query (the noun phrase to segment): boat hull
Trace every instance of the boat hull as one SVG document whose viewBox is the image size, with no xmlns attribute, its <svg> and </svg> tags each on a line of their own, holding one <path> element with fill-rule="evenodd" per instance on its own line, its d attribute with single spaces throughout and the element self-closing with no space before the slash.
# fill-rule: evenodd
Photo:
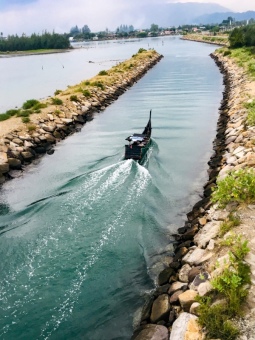
<svg viewBox="0 0 255 340">
<path fill-rule="evenodd" d="M 149 140 L 147 144 L 142 147 L 138 145 L 125 145 L 125 154 L 124 158 L 127 159 L 131 159 L 139 161 L 142 161 L 143 158 L 147 152 L 151 143 L 151 140 Z"/>
</svg>

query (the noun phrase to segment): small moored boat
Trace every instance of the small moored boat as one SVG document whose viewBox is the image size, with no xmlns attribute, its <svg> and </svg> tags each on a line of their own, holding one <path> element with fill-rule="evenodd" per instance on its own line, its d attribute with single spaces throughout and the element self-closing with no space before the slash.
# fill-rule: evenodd
<svg viewBox="0 0 255 340">
<path fill-rule="evenodd" d="M 151 122 L 151 110 L 149 120 L 144 130 L 141 134 L 134 133 L 134 134 L 126 138 L 126 140 L 130 143 L 127 145 L 125 145 L 125 154 L 124 158 L 127 159 L 132 159 L 136 160 L 141 161 L 145 155 L 150 145 L 151 141 L 151 129 L 152 131 Z"/>
</svg>

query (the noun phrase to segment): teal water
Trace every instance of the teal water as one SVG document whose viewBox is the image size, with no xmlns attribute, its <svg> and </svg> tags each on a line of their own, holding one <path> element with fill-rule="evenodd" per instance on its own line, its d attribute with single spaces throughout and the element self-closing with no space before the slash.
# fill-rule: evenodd
<svg viewBox="0 0 255 340">
<path fill-rule="evenodd" d="M 161 39 L 150 39 L 149 44 L 154 44 L 165 57 L 135 85 L 103 112 L 99 114 L 78 133 L 59 143 L 53 155 L 44 157 L 35 165 L 30 167 L 25 175 L 6 184 L 1 192 L 0 241 L 1 256 L 0 269 L 1 276 L 0 295 L 0 339 L 85 339 L 98 340 L 129 339 L 132 333 L 134 317 L 144 301 L 144 297 L 154 286 L 155 263 L 159 261 L 159 254 L 164 253 L 172 239 L 171 235 L 181 226 L 187 212 L 199 196 L 206 178 L 207 161 L 211 153 L 222 90 L 222 78 L 212 59 L 207 57 L 214 47 L 202 44 L 185 42 L 175 38 L 165 38 L 163 44 Z M 131 160 L 123 160 L 125 138 L 132 132 L 140 132 L 147 122 L 150 108 L 152 110 L 153 142 L 143 166 Z M 123 49 L 137 49 L 138 43 L 123 45 Z M 116 46 L 106 45 L 105 54 L 114 59 L 107 50 Z"/>
</svg>

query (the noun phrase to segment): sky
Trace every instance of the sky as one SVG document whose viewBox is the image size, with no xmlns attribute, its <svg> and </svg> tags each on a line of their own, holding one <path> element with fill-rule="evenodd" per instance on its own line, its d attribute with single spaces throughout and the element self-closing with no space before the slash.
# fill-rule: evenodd
<svg viewBox="0 0 255 340">
<path fill-rule="evenodd" d="M 5 36 L 12 34 L 16 34 L 20 35 L 23 33 L 29 34 L 36 33 L 40 34 L 45 30 L 52 32 L 53 30 L 58 33 L 69 32 L 71 27 L 75 26 L 76 24 L 80 27 L 87 24 L 93 32 L 107 29 L 114 30 L 121 24 L 133 25 L 136 28 L 142 28 L 143 21 L 136 18 L 136 22 L 132 22 L 132 17 L 125 14 L 136 8 L 137 4 L 146 6 L 148 3 L 177 2 L 185 2 L 216 3 L 233 11 L 242 12 L 249 10 L 255 10 L 255 0 L 0 0 L 0 31 Z"/>
</svg>

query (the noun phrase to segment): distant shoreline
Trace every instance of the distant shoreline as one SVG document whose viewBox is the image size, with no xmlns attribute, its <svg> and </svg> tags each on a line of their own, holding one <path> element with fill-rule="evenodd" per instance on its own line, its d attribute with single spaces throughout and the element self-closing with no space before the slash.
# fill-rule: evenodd
<svg viewBox="0 0 255 340">
<path fill-rule="evenodd" d="M 61 53 L 66 53 L 71 51 L 73 49 L 59 49 L 53 50 L 55 49 L 51 49 L 47 50 L 41 50 L 35 51 L 37 50 L 28 51 L 24 51 L 6 52 L 0 52 L 0 58 L 8 58 L 25 56 L 38 55 L 52 54 Z"/>
</svg>

